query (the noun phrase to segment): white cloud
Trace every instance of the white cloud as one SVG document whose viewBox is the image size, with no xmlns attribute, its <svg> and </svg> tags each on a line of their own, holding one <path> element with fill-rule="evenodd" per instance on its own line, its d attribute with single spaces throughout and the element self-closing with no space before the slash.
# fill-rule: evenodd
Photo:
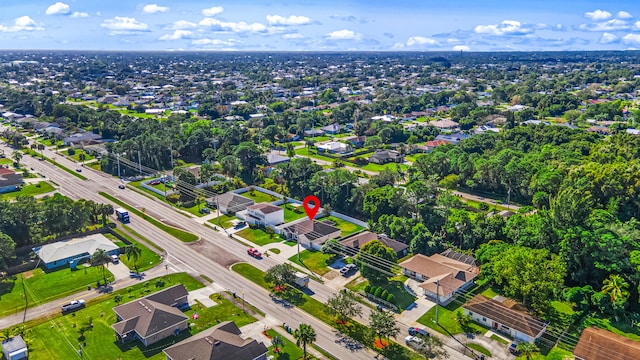
<svg viewBox="0 0 640 360">
<path fill-rule="evenodd" d="M 605 20 L 611 17 L 613 15 L 609 12 L 598 9 L 597 10 L 590 12 L 588 12 L 584 13 L 584 16 L 591 19 L 595 21 L 598 20 Z"/>
<path fill-rule="evenodd" d="M 640 21 L 636 21 L 634 24 L 635 28 L 640 30 Z"/>
<path fill-rule="evenodd" d="M 241 44 L 242 44 L 242 42 L 238 40 L 232 39 L 225 40 L 217 39 L 210 39 L 204 38 L 206 39 L 200 39 L 194 40 L 193 39 L 192 44 L 197 45 L 201 45 L 213 47 L 231 46 L 235 46 Z"/>
<path fill-rule="evenodd" d="M 169 7 L 163 6 L 161 6 L 157 4 L 148 4 L 143 7 L 142 12 L 146 14 L 150 14 L 161 13 L 167 12 L 169 9 Z"/>
<path fill-rule="evenodd" d="M 73 18 L 82 18 L 87 17 L 90 15 L 86 12 L 80 12 L 76 11 L 69 15 Z"/>
<path fill-rule="evenodd" d="M 56 3 L 49 6 L 46 10 L 46 15 L 64 15 L 69 14 L 70 10 L 70 6 L 67 4 L 60 2 L 56 2 Z"/>
<path fill-rule="evenodd" d="M 223 12 L 224 11 L 223 7 L 219 6 L 214 6 L 214 7 L 202 9 L 202 14 L 207 17 L 214 16 Z"/>
<path fill-rule="evenodd" d="M 122 34 L 126 34 L 135 32 L 139 32 L 148 31 L 148 25 L 144 23 L 138 21 L 134 18 L 126 17 L 121 17 L 117 16 L 112 19 L 108 19 L 103 21 L 100 26 L 111 30 L 110 35 Z"/>
<path fill-rule="evenodd" d="M 470 51 L 470 50 L 469 46 L 463 45 L 457 45 L 453 47 L 453 51 Z"/>
<path fill-rule="evenodd" d="M 582 24 L 577 27 L 581 30 L 590 31 L 609 31 L 626 30 L 630 28 L 631 26 L 627 21 L 619 19 L 611 19 L 605 22 L 586 24 Z"/>
<path fill-rule="evenodd" d="M 29 31 L 43 31 L 44 28 L 37 24 L 33 19 L 28 16 L 24 16 L 14 19 L 14 26 L 7 26 L 0 24 L 0 32 L 8 32 Z"/>
<path fill-rule="evenodd" d="M 531 25 L 522 25 L 519 21 L 511 20 L 504 20 L 500 24 L 492 25 L 494 24 L 486 25 L 479 25 L 474 28 L 474 31 L 479 34 L 486 34 L 498 36 L 513 36 L 524 35 L 529 34 L 535 32 Z M 539 29 L 545 24 L 538 24 L 534 26 Z"/>
<path fill-rule="evenodd" d="M 622 19 L 626 19 L 633 18 L 633 17 L 629 12 L 625 11 L 620 11 L 617 13 L 617 17 Z"/>
<path fill-rule="evenodd" d="M 184 20 L 179 20 L 177 21 L 176 21 L 167 28 L 170 29 L 175 30 L 193 28 L 197 26 L 197 24 L 195 23 Z"/>
<path fill-rule="evenodd" d="M 262 33 L 267 32 L 267 28 L 264 24 L 258 23 L 254 23 L 250 24 L 243 22 L 225 22 L 217 19 L 211 18 L 206 18 L 199 22 L 200 26 L 208 27 L 215 31 L 225 31 L 243 33 Z"/>
<path fill-rule="evenodd" d="M 360 40 L 362 36 L 362 35 L 353 31 L 345 29 L 341 30 L 339 30 L 328 33 L 324 36 L 331 40 Z"/>
<path fill-rule="evenodd" d="M 623 37 L 622 36 L 622 41 L 626 44 L 633 44 L 640 45 L 640 34 L 628 34 Z"/>
<path fill-rule="evenodd" d="M 309 24 L 313 21 L 309 17 L 292 15 L 287 18 L 279 15 L 267 15 L 266 18 L 270 25 L 281 25 L 285 26 L 294 25 L 304 25 Z"/>
<path fill-rule="evenodd" d="M 160 37 L 159 40 L 165 40 L 163 41 L 172 40 L 177 40 L 181 39 L 188 38 L 193 34 L 193 32 L 188 30 L 175 30 L 173 34 L 167 34 Z"/>
<path fill-rule="evenodd" d="M 434 39 L 421 36 L 412 36 L 407 40 L 406 45 L 409 46 L 414 46 L 433 45 L 439 45 L 438 41 Z"/>
<path fill-rule="evenodd" d="M 616 35 L 606 32 L 602 34 L 602 35 L 598 42 L 601 44 L 610 44 L 615 42 L 619 39 L 618 38 Z"/>
<path fill-rule="evenodd" d="M 283 34 L 282 37 L 284 39 L 301 39 L 305 37 L 301 34 L 297 33 L 290 33 L 288 34 Z"/>
</svg>

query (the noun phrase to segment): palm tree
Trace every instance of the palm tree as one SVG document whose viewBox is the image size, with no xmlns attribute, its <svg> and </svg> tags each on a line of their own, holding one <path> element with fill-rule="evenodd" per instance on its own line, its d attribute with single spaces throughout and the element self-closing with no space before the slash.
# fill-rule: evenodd
<svg viewBox="0 0 640 360">
<path fill-rule="evenodd" d="M 535 344 L 527 342 L 522 342 L 517 345 L 516 350 L 521 354 L 525 356 L 527 360 L 530 360 L 532 355 L 538 352 L 539 350 L 537 346 Z"/>
<path fill-rule="evenodd" d="M 106 285 L 105 264 L 107 264 L 111 261 L 111 257 L 110 256 L 106 251 L 102 249 L 99 249 L 95 251 L 91 257 L 91 262 L 92 266 L 98 266 L 98 265 L 102 266 L 102 271 L 103 279 Z"/>
<path fill-rule="evenodd" d="M 316 333 L 314 329 L 310 325 L 301 323 L 298 328 L 294 332 L 293 336 L 296 338 L 296 342 L 297 346 L 301 346 L 302 343 L 303 351 L 303 359 L 306 359 L 306 345 L 309 343 L 313 343 L 316 339 Z"/>
<path fill-rule="evenodd" d="M 277 335 L 273 337 L 272 342 L 271 340 L 274 350 L 275 354 L 276 353 L 280 352 L 280 347 L 281 347 L 285 345 L 284 341 L 280 335 Z"/>
<path fill-rule="evenodd" d="M 0 333 L 0 340 L 6 340 L 12 337 L 12 332 L 10 328 L 6 328 L 1 332 Z"/>
<path fill-rule="evenodd" d="M 102 204 L 102 207 L 101 205 L 100 210 L 102 217 L 103 226 L 106 226 L 107 222 L 107 217 L 113 214 L 114 212 L 114 210 L 113 205 L 109 204 Z"/>
<path fill-rule="evenodd" d="M 136 272 L 138 272 L 137 265 L 137 261 L 141 255 L 142 251 L 138 246 L 134 245 L 129 245 L 124 248 L 124 255 L 125 253 L 127 255 L 127 259 L 133 258 L 133 265 Z"/>
<path fill-rule="evenodd" d="M 12 158 L 18 166 L 19 167 L 20 162 L 23 156 L 23 153 L 19 151 L 14 151 L 12 155 Z"/>
<path fill-rule="evenodd" d="M 415 350 L 417 350 L 420 354 L 425 355 L 425 359 L 445 359 L 449 358 L 449 353 L 444 348 L 444 343 L 438 337 L 434 336 L 428 336 L 423 338 L 425 345 Z"/>
<path fill-rule="evenodd" d="M 630 294 L 628 288 L 629 290 L 629 285 L 620 275 L 616 274 L 611 274 L 608 279 L 603 280 L 603 286 L 601 290 L 603 294 L 609 294 L 612 302 L 618 302 L 616 301 L 626 302 L 627 298 Z"/>
</svg>

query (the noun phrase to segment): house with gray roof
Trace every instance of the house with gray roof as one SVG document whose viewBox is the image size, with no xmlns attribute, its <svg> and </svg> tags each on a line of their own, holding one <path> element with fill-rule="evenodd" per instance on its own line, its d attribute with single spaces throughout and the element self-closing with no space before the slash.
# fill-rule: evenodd
<svg viewBox="0 0 640 360">
<path fill-rule="evenodd" d="M 243 338 L 240 330 L 234 322 L 230 321 L 225 321 L 208 330 L 204 331 L 163 350 L 168 360 L 208 360 L 223 359 L 246 360 L 266 360 L 268 349 L 264 344 L 249 338 Z"/>
<path fill-rule="evenodd" d="M 16 335 L 16 336 L 3 340 L 1 344 L 2 346 L 2 354 L 4 354 L 4 359 L 9 360 L 13 360 L 28 359 L 28 349 L 26 343 L 20 335 Z"/>
<path fill-rule="evenodd" d="M 306 248 L 313 248 L 317 250 L 320 250 L 322 246 L 327 240 L 341 237 L 341 230 L 336 225 L 336 224 L 329 220 L 320 221 L 316 220 L 311 220 L 307 218 L 304 218 L 276 227 L 276 232 L 283 235 L 286 239 L 297 240 L 300 244 Z"/>
<path fill-rule="evenodd" d="M 123 343 L 136 340 L 140 340 L 145 347 L 173 335 L 177 335 L 188 328 L 188 317 L 178 308 L 188 306 L 188 293 L 184 285 L 178 284 L 142 298 L 113 308 L 118 322 L 112 325 L 118 340 Z"/>
<path fill-rule="evenodd" d="M 213 207 L 217 206 L 220 212 L 224 214 L 234 214 L 240 211 L 246 210 L 250 206 L 255 204 L 254 200 L 249 199 L 234 192 L 228 192 L 218 196 L 210 198 L 206 200 L 208 206 Z"/>
<path fill-rule="evenodd" d="M 94 234 L 88 236 L 77 238 L 70 240 L 57 242 L 33 248 L 33 250 L 38 256 L 47 269 L 52 269 L 69 265 L 73 270 L 80 261 L 88 260 L 100 248 L 110 255 L 116 255 L 119 251 L 119 247 L 109 240 L 102 234 Z"/>
</svg>

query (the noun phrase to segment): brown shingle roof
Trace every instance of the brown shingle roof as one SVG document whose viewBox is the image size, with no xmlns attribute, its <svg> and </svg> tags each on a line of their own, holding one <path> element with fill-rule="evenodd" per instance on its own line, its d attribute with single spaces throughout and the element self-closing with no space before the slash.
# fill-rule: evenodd
<svg viewBox="0 0 640 360">
<path fill-rule="evenodd" d="M 573 352 L 574 356 L 587 360 L 635 360 L 640 359 L 640 342 L 627 338 L 609 331 L 593 327 L 585 328 Z"/>
<path fill-rule="evenodd" d="M 234 322 L 228 321 L 219 324 L 211 329 L 202 332 L 164 350 L 169 360 L 212 360 L 222 359 L 245 360 L 252 360 L 267 353 L 268 349 L 264 344 L 250 339 L 244 339 L 240 336 L 241 332 Z"/>
<path fill-rule="evenodd" d="M 534 318 L 528 314 L 510 309 L 499 302 L 479 294 L 474 297 L 462 306 L 463 308 L 493 320 L 508 327 L 533 337 L 537 337 L 546 326 L 541 321 Z"/>
</svg>

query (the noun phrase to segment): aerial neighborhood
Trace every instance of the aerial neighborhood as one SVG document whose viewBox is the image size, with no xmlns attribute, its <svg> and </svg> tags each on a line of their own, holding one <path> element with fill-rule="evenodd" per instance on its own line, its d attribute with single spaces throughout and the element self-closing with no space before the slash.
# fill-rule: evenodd
<svg viewBox="0 0 640 360">
<path fill-rule="evenodd" d="M 476 53 L 251 53 L 166 53 L 156 56 L 65 51 L 0 51 L 0 332 L 5 359 L 374 359 L 640 359 L 640 252 L 638 216 L 640 211 L 640 71 L 636 52 Z"/>
</svg>

